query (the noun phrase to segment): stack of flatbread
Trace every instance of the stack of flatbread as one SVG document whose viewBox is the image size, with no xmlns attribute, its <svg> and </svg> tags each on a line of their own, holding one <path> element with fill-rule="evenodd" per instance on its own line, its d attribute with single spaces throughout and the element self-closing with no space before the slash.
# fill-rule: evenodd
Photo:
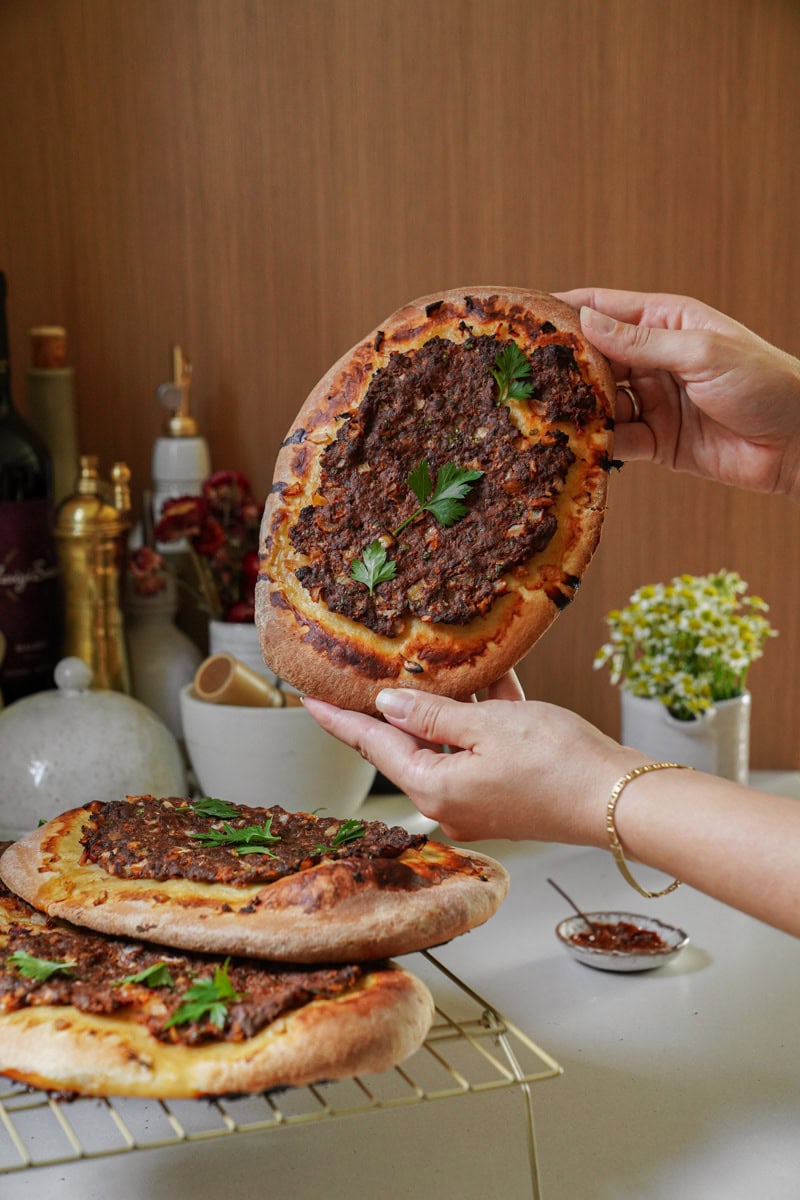
<svg viewBox="0 0 800 1200">
<path fill-rule="evenodd" d="M 389 1069 L 419 1048 L 433 1019 L 433 1001 L 425 984 L 388 958 L 443 942 L 488 919 L 506 895 L 507 873 L 485 855 L 446 847 L 386 824 L 232 805 L 220 800 L 159 799 L 143 796 L 71 810 L 3 849 L 0 871 L 0 1073 L 41 1089 L 92 1096 L 196 1097 L 253 1092 Z"/>
</svg>

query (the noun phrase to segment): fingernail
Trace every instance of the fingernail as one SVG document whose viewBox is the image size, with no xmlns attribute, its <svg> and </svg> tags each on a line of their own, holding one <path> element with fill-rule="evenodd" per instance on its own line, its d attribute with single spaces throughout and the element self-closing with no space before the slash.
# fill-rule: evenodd
<svg viewBox="0 0 800 1200">
<path fill-rule="evenodd" d="M 580 311 L 581 326 L 600 334 L 612 332 L 616 323 L 611 317 L 587 306 L 583 306 Z"/>
<path fill-rule="evenodd" d="M 377 695 L 375 703 L 378 710 L 385 715 L 400 718 L 408 715 L 414 703 L 414 694 L 412 690 L 396 689 L 382 689 Z"/>
</svg>

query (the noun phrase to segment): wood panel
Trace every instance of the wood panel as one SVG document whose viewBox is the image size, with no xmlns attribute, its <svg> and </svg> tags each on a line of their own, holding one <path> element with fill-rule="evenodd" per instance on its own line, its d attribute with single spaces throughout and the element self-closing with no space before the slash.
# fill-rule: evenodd
<svg viewBox="0 0 800 1200">
<path fill-rule="evenodd" d="M 796 354 L 800 349 L 796 285 L 800 270 L 798 116 L 800 8 L 793 0 L 560 0 L 175 0 L 6 0 L 0 8 L 4 68 L 0 78 L 0 259 L 10 276 L 16 393 L 22 397 L 28 325 L 46 320 L 67 324 L 78 381 L 82 448 L 131 463 L 138 490 L 148 485 L 151 446 L 160 424 L 153 388 L 169 374 L 171 342 L 181 341 L 194 361 L 196 410 L 217 466 L 238 466 L 265 492 L 279 441 L 306 392 L 333 360 L 392 309 L 416 295 L 459 284 L 508 283 L 556 289 L 588 283 L 687 292 L 728 311 Z M 603 633 L 602 615 L 641 583 L 680 572 L 735 567 L 770 601 L 781 636 L 755 670 L 754 764 L 800 765 L 800 718 L 797 695 L 800 515 L 783 499 L 756 498 L 637 465 L 614 480 L 604 541 L 577 601 L 530 656 L 522 671 L 531 693 L 573 706 L 614 733 L 617 695 L 590 667 Z"/>
</svg>

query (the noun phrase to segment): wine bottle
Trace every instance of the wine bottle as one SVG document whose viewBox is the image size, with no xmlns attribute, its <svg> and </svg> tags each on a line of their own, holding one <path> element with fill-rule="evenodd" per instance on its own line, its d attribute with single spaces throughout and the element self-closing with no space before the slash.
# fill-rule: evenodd
<svg viewBox="0 0 800 1200">
<path fill-rule="evenodd" d="M 54 501 L 56 506 L 76 489 L 79 472 L 79 457 L 74 387 L 74 371 L 66 362 L 66 331 L 60 326 L 36 326 L 30 330 L 31 352 L 31 364 L 26 374 L 27 390 L 26 417 L 33 428 L 45 442 L 52 460 Z"/>
<path fill-rule="evenodd" d="M 53 671 L 59 654 L 61 638 L 61 606 L 58 563 L 52 524 L 53 513 L 52 466 L 47 447 L 16 409 L 12 401 L 6 307 L 6 276 L 0 271 L 0 652 L 0 692 L 5 703 L 53 686 Z"/>
</svg>

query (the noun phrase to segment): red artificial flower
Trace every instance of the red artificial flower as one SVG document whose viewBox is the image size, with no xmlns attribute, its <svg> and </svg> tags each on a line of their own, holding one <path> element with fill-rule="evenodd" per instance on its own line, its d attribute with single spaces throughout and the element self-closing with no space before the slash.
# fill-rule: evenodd
<svg viewBox="0 0 800 1200">
<path fill-rule="evenodd" d="M 210 611 L 215 614 L 222 613 L 225 619 L 239 622 L 252 621 L 254 617 L 254 591 L 258 570 L 257 548 L 262 507 L 255 499 L 250 482 L 244 474 L 235 470 L 220 470 L 204 481 L 201 495 L 167 500 L 155 529 L 156 540 L 165 543 L 186 539 L 195 558 L 198 577 Z"/>
<path fill-rule="evenodd" d="M 254 549 L 245 553 L 242 558 L 241 567 L 242 583 L 250 591 L 254 590 L 259 571 L 259 558 L 258 554 Z"/>
<path fill-rule="evenodd" d="M 255 608 L 253 602 L 246 600 L 241 600 L 236 602 L 227 609 L 224 616 L 225 621 L 231 623 L 249 623 L 254 621 L 255 617 Z"/>
<path fill-rule="evenodd" d="M 135 592 L 140 595 L 154 595 L 166 588 L 165 562 L 162 556 L 148 546 L 143 546 L 132 552 L 129 557 L 128 566 Z"/>
<path fill-rule="evenodd" d="M 186 538 L 190 539 L 199 536 L 208 519 L 208 508 L 204 499 L 195 495 L 166 500 L 155 528 L 155 535 L 157 542 L 168 543 Z"/>
<path fill-rule="evenodd" d="M 203 484 L 203 495 L 207 502 L 211 513 L 224 524 L 241 522 L 243 507 L 254 502 L 250 481 L 243 473 L 233 470 L 221 470 L 212 474 Z"/>
<path fill-rule="evenodd" d="M 220 523 L 214 517 L 207 517 L 206 521 L 196 535 L 192 537 L 192 545 L 197 552 L 210 560 L 221 549 L 226 546 L 226 537 L 225 532 Z"/>
</svg>

